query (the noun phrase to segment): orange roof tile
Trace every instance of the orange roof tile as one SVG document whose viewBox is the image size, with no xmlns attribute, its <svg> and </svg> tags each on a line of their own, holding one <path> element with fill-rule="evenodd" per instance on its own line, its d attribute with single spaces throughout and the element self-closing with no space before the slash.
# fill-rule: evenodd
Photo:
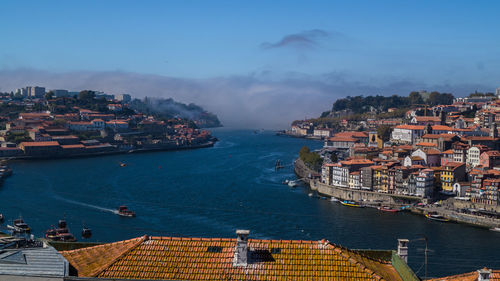
<svg viewBox="0 0 500 281">
<path fill-rule="evenodd" d="M 56 141 L 42 141 L 40 142 L 22 142 L 21 141 L 20 146 L 28 147 L 45 146 L 59 146 L 59 143 Z"/>
<path fill-rule="evenodd" d="M 420 146 L 431 147 L 437 147 L 437 144 L 433 143 L 425 142 L 420 142 L 416 144 L 416 146 Z"/>
<path fill-rule="evenodd" d="M 364 255 L 358 251 L 354 251 L 332 244 L 325 240 L 319 241 L 263 240 L 248 239 L 248 246 L 250 250 L 248 255 L 249 263 L 245 266 L 235 266 L 233 262 L 236 239 L 204 238 L 144 237 L 75 250 L 60 252 L 78 272 L 78 277 L 116 278 L 133 279 L 201 280 L 281 280 L 285 276 L 294 280 L 332 280 L 341 276 L 350 280 L 403 280 L 389 261 L 379 260 Z"/>
<path fill-rule="evenodd" d="M 417 130 L 424 130 L 425 128 L 425 126 L 421 125 L 399 125 L 394 128 L 396 129 L 400 129 Z"/>
<path fill-rule="evenodd" d="M 432 128 L 432 130 L 443 131 L 451 131 L 454 129 L 450 127 L 449 126 L 441 125 L 433 125 Z"/>
</svg>

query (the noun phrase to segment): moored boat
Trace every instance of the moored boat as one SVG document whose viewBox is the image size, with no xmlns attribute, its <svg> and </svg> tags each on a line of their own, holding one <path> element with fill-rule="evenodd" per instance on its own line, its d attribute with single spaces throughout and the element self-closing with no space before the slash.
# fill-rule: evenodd
<svg viewBox="0 0 500 281">
<path fill-rule="evenodd" d="M 296 187 L 298 185 L 297 181 L 289 181 L 288 184 L 289 187 Z"/>
<path fill-rule="evenodd" d="M 330 200 L 332 202 L 339 202 L 339 199 L 335 198 L 336 197 L 331 197 Z"/>
<path fill-rule="evenodd" d="M 14 232 L 19 233 L 28 233 L 31 231 L 30 227 L 26 224 L 22 218 L 21 217 L 13 221 L 13 227 L 11 228 Z"/>
<path fill-rule="evenodd" d="M 345 201 L 341 201 L 341 204 L 345 206 L 354 207 L 364 207 L 358 203 L 354 201 L 344 200 Z"/>
<path fill-rule="evenodd" d="M 122 206 L 119 207 L 117 213 L 118 215 L 126 217 L 135 217 L 136 215 L 136 213 L 128 209 L 127 206 L 122 205 Z"/>
<path fill-rule="evenodd" d="M 500 232 L 500 227 L 496 227 L 494 228 L 489 229 L 492 231 L 499 232 Z"/>
<path fill-rule="evenodd" d="M 435 212 L 429 212 L 424 215 L 429 219 L 434 220 L 442 222 L 447 222 L 450 220 L 445 217 L 440 215 L 439 215 Z"/>
<path fill-rule="evenodd" d="M 398 212 L 401 210 L 399 209 L 395 209 L 388 206 L 383 206 L 376 208 L 381 211 L 387 212 L 391 212 L 393 213 Z"/>
<path fill-rule="evenodd" d="M 45 238 L 54 241 L 69 242 L 73 242 L 77 241 L 73 234 L 68 230 L 67 224 L 65 219 L 62 219 L 58 221 L 58 227 L 52 227 L 51 229 L 47 230 L 45 234 Z"/>
</svg>

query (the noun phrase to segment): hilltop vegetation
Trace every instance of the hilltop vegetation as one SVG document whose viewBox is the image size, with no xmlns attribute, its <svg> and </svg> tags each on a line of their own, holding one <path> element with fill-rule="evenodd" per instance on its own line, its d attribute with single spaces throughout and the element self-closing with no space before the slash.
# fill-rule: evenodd
<svg viewBox="0 0 500 281">
<path fill-rule="evenodd" d="M 380 96 L 381 95 L 363 97 L 363 96 L 348 97 L 336 100 L 332 107 L 332 111 L 350 110 L 355 113 L 365 113 L 373 110 L 386 111 L 390 108 L 408 108 L 412 106 L 422 105 L 424 104 L 432 106 L 440 104 L 444 105 L 453 104 L 454 95 L 447 93 L 432 92 L 428 95 L 423 96 L 417 92 L 411 92 L 408 97 L 393 95 L 388 97 Z"/>
</svg>

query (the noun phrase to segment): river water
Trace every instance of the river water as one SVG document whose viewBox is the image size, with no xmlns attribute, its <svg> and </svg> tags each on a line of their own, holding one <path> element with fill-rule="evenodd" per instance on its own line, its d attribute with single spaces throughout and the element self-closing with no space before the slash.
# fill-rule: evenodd
<svg viewBox="0 0 500 281">
<path fill-rule="evenodd" d="M 292 163 L 300 148 L 305 144 L 312 149 L 320 148 L 322 142 L 278 136 L 270 132 L 239 131 L 226 129 L 217 129 L 212 132 L 221 140 L 212 148 L 194 150 L 118 155 L 95 158 L 35 161 L 19 161 L 11 163 L 14 173 L 0 188 L 0 212 L 6 216 L 6 224 L 21 214 L 36 236 L 42 236 L 45 230 L 65 216 L 70 228 L 78 239 L 83 223 L 93 229 L 93 236 L 90 241 L 108 242 L 132 238 L 146 234 L 150 235 L 196 237 L 235 237 L 235 229 L 249 229 L 251 238 L 268 239 L 328 240 L 349 248 L 395 249 L 399 238 L 417 239 L 426 236 L 429 242 L 429 276 L 440 276 L 471 271 L 484 267 L 500 268 L 500 233 L 464 225 L 430 221 L 422 217 L 406 213 L 383 213 L 376 210 L 351 208 L 316 197 L 309 197 L 307 187 L 290 188 L 280 182 L 294 178 Z M 410 245 L 409 264 L 420 276 L 424 276 L 423 259 L 424 242 L 414 240 Z M 120 218 L 113 211 L 122 203 L 138 213 L 136 218 Z M 278 158 L 287 166 L 278 172 L 274 171 L 274 163 Z M 126 167 L 120 167 L 119 162 L 127 163 Z"/>
</svg>

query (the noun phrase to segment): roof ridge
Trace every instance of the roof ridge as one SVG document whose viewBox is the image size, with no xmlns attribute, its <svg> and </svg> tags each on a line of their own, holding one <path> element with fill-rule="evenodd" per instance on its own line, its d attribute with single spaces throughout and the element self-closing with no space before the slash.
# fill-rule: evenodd
<svg viewBox="0 0 500 281">
<path fill-rule="evenodd" d="M 335 251 L 336 252 L 342 256 L 349 262 L 368 274 L 378 280 L 385 280 L 385 279 L 367 266 L 357 259 L 356 255 L 359 255 L 371 260 L 381 262 L 380 260 L 377 260 L 357 253 L 347 248 L 344 248 L 343 246 L 328 242 L 328 245 L 333 247 Z"/>
<path fill-rule="evenodd" d="M 133 249 L 134 249 L 148 239 L 148 235 L 145 235 L 134 239 L 137 239 L 137 241 L 126 250 L 124 251 L 119 255 L 107 263 L 96 269 L 90 274 L 91 276 L 96 277 L 102 272 L 108 268 L 127 254 Z M 134 240 L 133 239 L 129 239 L 132 240 Z"/>
</svg>

